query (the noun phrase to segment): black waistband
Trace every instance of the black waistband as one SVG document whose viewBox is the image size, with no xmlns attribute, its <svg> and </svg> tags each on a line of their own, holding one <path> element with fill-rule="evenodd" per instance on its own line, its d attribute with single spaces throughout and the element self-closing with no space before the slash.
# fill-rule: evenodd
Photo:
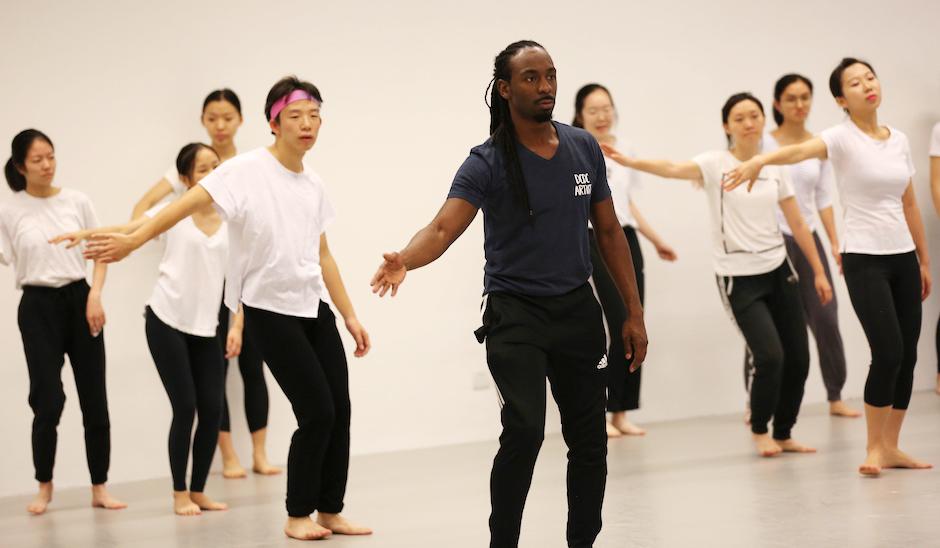
<svg viewBox="0 0 940 548">
<path fill-rule="evenodd" d="M 59 287 L 28 285 L 22 286 L 23 291 L 27 292 L 52 293 L 56 292 L 73 290 L 77 288 L 88 287 L 87 281 L 85 279 L 81 279 L 69 283 L 63 286 Z"/>
</svg>

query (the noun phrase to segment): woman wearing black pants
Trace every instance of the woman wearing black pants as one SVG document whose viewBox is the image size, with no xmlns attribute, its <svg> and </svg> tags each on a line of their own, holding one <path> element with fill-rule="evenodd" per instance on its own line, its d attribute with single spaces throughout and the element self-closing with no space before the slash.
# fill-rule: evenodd
<svg viewBox="0 0 940 548">
<path fill-rule="evenodd" d="M 370 534 L 370 529 L 350 523 L 342 514 L 348 470 L 350 413 L 346 361 L 332 311 L 320 298 L 324 283 L 356 344 L 355 356 L 365 356 L 370 346 L 368 335 L 356 317 L 325 236 L 325 230 L 335 215 L 319 177 L 304 167 L 303 156 L 314 145 L 320 126 L 321 93 L 314 85 L 289 76 L 276 83 L 269 92 L 265 109 L 275 144 L 240 155 L 228 161 L 132 234 L 102 234 L 89 243 L 86 254 L 107 262 L 118 260 L 197 210 L 215 204 L 227 222 L 231 246 L 226 277 L 225 302 L 231 311 L 243 306 L 250 336 L 290 402 L 298 422 L 288 458 L 285 535 L 304 540 L 324 539 L 334 533 L 355 535 Z M 317 511 L 316 523 L 310 517 Z"/>
<path fill-rule="evenodd" d="M 847 57 L 832 72 L 829 85 L 838 105 L 848 113 L 850 119 L 823 132 L 819 137 L 766 154 L 756 156 L 736 169 L 728 178 L 728 189 L 750 180 L 752 186 L 762 166 L 792 164 L 810 158 L 831 159 L 844 206 L 846 231 L 842 249 L 842 266 L 852 303 L 870 346 L 872 360 L 865 388 L 865 409 L 868 433 L 867 456 L 859 470 L 863 475 L 877 476 L 883 468 L 927 468 L 931 466 L 904 453 L 898 446 L 901 427 L 910 401 L 921 320 L 921 302 L 929 293 L 931 284 L 926 239 L 912 184 L 914 169 L 907 137 L 897 129 L 879 124 L 877 110 L 882 98 L 880 83 L 870 63 Z"/>
<path fill-rule="evenodd" d="M 203 510 L 225 510 L 227 505 L 208 498 L 204 490 L 219 433 L 224 388 L 223 350 L 219 345 L 217 336 L 218 318 L 216 304 L 221 297 L 228 246 L 227 228 L 218 214 L 210 204 L 167 231 L 163 256 L 159 265 L 159 276 L 145 310 L 145 329 L 149 348 L 173 411 L 168 441 L 168 452 L 173 484 L 174 512 L 179 515 L 198 515 Z M 176 162 L 180 182 L 191 188 L 218 166 L 220 158 L 210 146 L 192 142 L 181 149 Z M 162 204 L 149 209 L 138 219 L 127 224 L 60 235 L 53 242 L 69 240 L 73 246 L 83 239 L 107 232 L 131 233 L 167 206 Z M 238 313 L 228 334 L 226 357 L 236 357 L 241 346 L 242 315 Z M 192 473 L 188 486 L 185 478 L 192 446 Z M 193 436 L 193 424 L 198 415 L 198 424 Z"/>
<path fill-rule="evenodd" d="M 759 192 L 737 191 L 728 193 L 721 188 L 725 174 L 758 153 L 764 125 L 764 110 L 759 100 L 747 93 L 739 93 L 729 98 L 722 109 L 722 118 L 730 149 L 701 154 L 691 161 L 678 163 L 659 160 L 642 160 L 625 156 L 608 145 L 601 145 L 606 154 L 622 165 L 664 177 L 696 181 L 703 186 L 709 201 L 712 224 L 713 255 L 719 290 L 744 338 L 754 361 L 754 375 L 750 394 L 751 430 L 758 453 L 768 458 L 783 451 L 807 453 L 816 451 L 792 439 L 791 432 L 798 415 L 809 365 L 808 342 L 796 276 L 787 259 L 785 244 L 777 223 L 776 210 L 779 206 L 793 232 L 794 237 L 812 267 L 816 292 L 823 305 L 831 300 L 832 292 L 813 239 L 800 213 L 787 172 L 780 168 L 770 168 L 761 173 L 761 180 L 766 181 Z M 773 419 L 773 437 L 769 433 L 768 424 Z"/>
<path fill-rule="evenodd" d="M 56 168 L 55 154 L 51 140 L 39 130 L 27 129 L 13 137 L 11 158 L 5 164 L 5 175 L 14 195 L 0 206 L 0 264 L 14 265 L 16 286 L 24 290 L 17 314 L 30 380 L 29 404 L 33 411 L 32 438 L 33 461 L 40 491 L 26 509 L 33 514 L 44 514 L 52 498 L 52 482 L 57 440 L 57 427 L 66 401 L 60 376 L 66 354 L 69 358 L 82 411 L 87 459 L 91 478 L 93 506 L 114 509 L 125 508 L 125 504 L 111 497 L 105 488 L 110 462 L 110 426 L 105 383 L 105 352 L 102 331 L 105 321 L 101 297 L 107 266 L 96 262 L 91 288 L 86 281 L 86 263 L 78 250 L 66 250 L 48 244 L 48 240 L 60 232 L 97 226 L 97 221 L 90 199 L 79 191 L 53 186 Z"/>
<path fill-rule="evenodd" d="M 638 241 L 637 232 L 647 238 L 663 260 L 676 261 L 676 254 L 659 236 L 640 213 L 631 196 L 637 184 L 638 173 L 605 157 L 608 183 L 611 189 L 615 212 L 628 242 L 641 303 L 644 303 L 643 255 Z M 611 415 L 607 428 L 608 437 L 618 437 L 622 435 L 644 435 L 645 430 L 627 420 L 627 412 L 640 409 L 641 368 L 630 373 L 630 363 L 626 360 L 621 338 L 609 333 L 608 397 L 607 408 Z M 617 112 L 607 87 L 594 83 L 583 86 L 576 94 L 573 126 L 586 129 L 598 142 L 616 146 L 616 138 L 612 132 L 617 119 Z M 592 278 L 603 310 L 608 331 L 614 326 L 622 325 L 627 316 L 619 293 L 600 255 L 594 235 L 591 230 L 591 258 L 593 269 Z"/>
</svg>

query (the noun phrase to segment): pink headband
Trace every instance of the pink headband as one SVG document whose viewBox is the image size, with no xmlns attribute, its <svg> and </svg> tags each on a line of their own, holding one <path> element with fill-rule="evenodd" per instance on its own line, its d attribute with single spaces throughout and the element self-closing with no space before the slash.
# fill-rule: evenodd
<svg viewBox="0 0 940 548">
<path fill-rule="evenodd" d="M 270 112 L 269 120 L 274 120 L 287 105 L 291 103 L 304 100 L 308 100 L 312 101 L 318 105 L 321 103 L 307 91 L 301 89 L 297 89 L 277 100 L 272 106 Z"/>
</svg>

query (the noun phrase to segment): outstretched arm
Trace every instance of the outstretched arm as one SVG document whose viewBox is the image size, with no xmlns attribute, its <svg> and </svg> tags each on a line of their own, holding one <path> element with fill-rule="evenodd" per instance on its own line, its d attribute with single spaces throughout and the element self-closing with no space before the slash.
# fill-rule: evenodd
<svg viewBox="0 0 940 548">
<path fill-rule="evenodd" d="M 186 192 L 182 197 L 163 209 L 154 217 L 129 234 L 111 233 L 93 235 L 86 247 L 84 254 L 86 258 L 108 263 L 120 261 L 133 251 L 148 241 L 161 234 L 198 209 L 211 204 L 212 199 L 208 192 L 200 185 L 196 185 Z"/>
<path fill-rule="evenodd" d="M 325 232 L 320 237 L 319 249 L 320 253 L 320 265 L 326 287 L 334 304 L 344 319 L 347 329 L 356 342 L 356 349 L 354 353 L 355 357 L 361 357 L 367 354 L 371 346 L 369 335 L 359 322 L 350 299 L 344 285 L 336 262 L 330 251 Z"/>
<path fill-rule="evenodd" d="M 109 233 L 114 233 L 129 234 L 144 224 L 148 220 L 144 216 L 122 225 L 115 225 L 83 230 L 59 235 L 49 240 L 50 243 L 57 244 L 64 241 L 68 241 L 67 249 L 74 247 L 86 239 L 96 234 Z"/>
<path fill-rule="evenodd" d="M 155 205 L 165 197 L 172 193 L 173 189 L 169 181 L 165 177 L 162 178 L 149 189 L 134 206 L 131 219 L 132 221 L 141 218 L 145 212 Z"/>
<path fill-rule="evenodd" d="M 643 316 L 643 311 L 639 296 L 630 250 L 622 229 L 616 217 L 611 198 L 591 205 L 591 219 L 600 253 L 611 277 L 620 293 L 628 317 L 621 328 L 626 358 L 633 360 L 629 369 L 634 371 L 641 366 L 645 359 L 647 351 L 647 338 Z"/>
<path fill-rule="evenodd" d="M 810 264 L 814 274 L 814 282 L 816 291 L 822 305 L 828 304 L 832 298 L 832 289 L 825 272 L 821 259 L 816 248 L 815 241 L 800 211 L 795 197 L 791 196 L 779 202 L 780 207 L 798 245 Z"/>
<path fill-rule="evenodd" d="M 374 293 L 378 293 L 381 298 L 390 290 L 393 297 L 397 294 L 398 288 L 403 281 L 407 271 L 419 268 L 428 264 L 440 257 L 459 236 L 463 233 L 473 220 L 479 208 L 462 198 L 449 198 L 429 225 L 418 231 L 402 251 L 383 254 L 383 261 L 370 284 Z"/>
<path fill-rule="evenodd" d="M 601 148 L 605 155 L 623 166 L 671 179 L 702 180 L 702 174 L 698 165 L 693 161 L 679 162 L 674 162 L 667 160 L 652 160 L 636 158 L 624 155 L 608 144 L 600 144 Z"/>
<path fill-rule="evenodd" d="M 792 165 L 811 158 L 826 159 L 828 155 L 828 150 L 824 141 L 818 136 L 801 143 L 785 146 L 768 153 L 756 155 L 728 173 L 723 184 L 724 189 L 729 191 L 743 184 L 748 183 L 748 191 L 752 188 L 763 166 L 768 165 Z"/>
<path fill-rule="evenodd" d="M 902 197 L 903 210 L 909 230 L 916 247 L 916 251 L 920 266 L 922 286 L 922 300 L 926 299 L 930 292 L 931 288 L 930 262 L 925 232 L 921 216 L 914 191 L 912 182 L 910 182 L 905 191 Z"/>
</svg>

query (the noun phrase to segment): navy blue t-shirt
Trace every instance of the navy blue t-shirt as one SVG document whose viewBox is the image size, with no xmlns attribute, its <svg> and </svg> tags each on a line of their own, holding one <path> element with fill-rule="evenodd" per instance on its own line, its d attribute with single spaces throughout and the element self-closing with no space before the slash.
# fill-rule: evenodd
<svg viewBox="0 0 940 548">
<path fill-rule="evenodd" d="M 555 122 L 559 142 L 556 154 L 548 161 L 517 143 L 517 148 L 533 214 L 531 218 L 512 190 L 507 179 L 502 156 L 491 140 L 473 148 L 455 176 L 448 198 L 461 198 L 484 211 L 484 247 L 486 260 L 483 292 L 503 291 L 530 296 L 554 296 L 564 294 L 586 283 L 592 272 L 588 234 L 591 204 L 611 199 L 603 154 L 595 139 L 586 131 Z"/>
</svg>

